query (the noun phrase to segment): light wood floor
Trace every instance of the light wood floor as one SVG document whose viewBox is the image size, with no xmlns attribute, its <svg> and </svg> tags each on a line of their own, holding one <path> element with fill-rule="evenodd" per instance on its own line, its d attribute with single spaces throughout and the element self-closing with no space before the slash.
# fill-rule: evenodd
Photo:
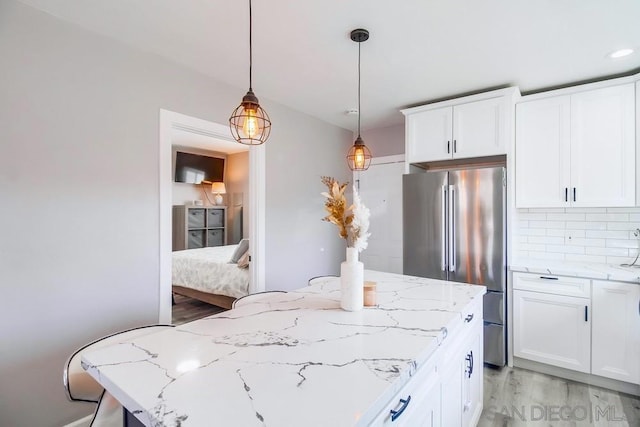
<svg viewBox="0 0 640 427">
<path fill-rule="evenodd" d="M 172 306 L 172 324 L 177 325 L 182 324 L 224 311 L 225 309 L 203 302 L 190 298 L 179 295 L 174 295 L 174 299 L 176 304 Z"/>
<path fill-rule="evenodd" d="M 484 367 L 484 409 L 477 427 L 510 426 L 557 427 L 608 426 L 619 426 L 640 427 L 640 399 L 636 397 L 523 369 L 506 367 L 500 370 Z M 569 420 L 560 418 L 560 414 L 568 416 Z M 560 412 L 562 405 L 566 408 Z"/>
</svg>

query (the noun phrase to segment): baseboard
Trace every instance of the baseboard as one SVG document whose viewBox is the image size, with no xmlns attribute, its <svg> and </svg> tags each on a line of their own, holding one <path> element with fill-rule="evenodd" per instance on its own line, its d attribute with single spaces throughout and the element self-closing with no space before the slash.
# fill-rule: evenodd
<svg viewBox="0 0 640 427">
<path fill-rule="evenodd" d="M 640 385 L 633 384 L 621 381 L 611 379 L 595 375 L 574 371 L 516 357 L 513 357 L 513 366 L 522 368 L 579 382 L 620 392 L 636 396 L 640 396 Z"/>
<path fill-rule="evenodd" d="M 68 424 L 63 427 L 89 427 L 93 416 L 92 414 L 85 417 Z"/>
</svg>

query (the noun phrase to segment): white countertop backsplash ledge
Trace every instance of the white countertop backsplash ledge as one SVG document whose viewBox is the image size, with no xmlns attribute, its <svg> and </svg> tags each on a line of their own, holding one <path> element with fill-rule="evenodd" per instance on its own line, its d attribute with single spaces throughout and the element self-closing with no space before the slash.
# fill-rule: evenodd
<svg viewBox="0 0 640 427">
<path fill-rule="evenodd" d="M 339 278 L 330 278 L 324 282 L 288 293 L 270 294 L 264 302 L 247 303 L 233 310 L 87 354 L 83 359 L 84 367 L 147 426 L 201 426 L 213 422 L 230 425 L 366 425 L 435 351 L 444 338 L 462 324 L 462 311 L 474 298 L 481 298 L 485 291 L 484 287 L 367 271 L 364 279 L 377 281 L 378 306 L 355 312 L 346 312 L 339 308 Z"/>
<path fill-rule="evenodd" d="M 526 272 L 538 274 L 546 274 L 562 276 L 578 277 L 602 280 L 620 281 L 640 284 L 640 267 L 625 267 L 618 265 L 592 263 L 531 259 L 519 259 L 510 263 L 509 267 L 511 271 Z"/>
</svg>

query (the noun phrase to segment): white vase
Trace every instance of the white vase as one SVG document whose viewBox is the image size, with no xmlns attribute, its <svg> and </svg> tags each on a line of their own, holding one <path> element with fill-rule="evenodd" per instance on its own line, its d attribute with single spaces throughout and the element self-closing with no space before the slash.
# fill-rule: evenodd
<svg viewBox="0 0 640 427">
<path fill-rule="evenodd" d="M 358 249 L 349 247 L 346 250 L 346 261 L 341 263 L 341 308 L 348 311 L 357 311 L 363 309 L 364 266 L 362 262 L 358 262 Z"/>
</svg>

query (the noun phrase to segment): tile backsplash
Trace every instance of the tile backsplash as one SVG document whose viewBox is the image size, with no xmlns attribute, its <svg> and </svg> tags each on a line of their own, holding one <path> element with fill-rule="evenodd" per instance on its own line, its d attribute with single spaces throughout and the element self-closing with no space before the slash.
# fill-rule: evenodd
<svg viewBox="0 0 640 427">
<path fill-rule="evenodd" d="M 526 258 L 619 264 L 633 262 L 638 252 L 639 238 L 634 235 L 634 231 L 640 227 L 640 207 L 635 208 L 556 208 L 534 209 L 517 209 L 512 219 L 512 255 L 517 259 Z"/>
</svg>

